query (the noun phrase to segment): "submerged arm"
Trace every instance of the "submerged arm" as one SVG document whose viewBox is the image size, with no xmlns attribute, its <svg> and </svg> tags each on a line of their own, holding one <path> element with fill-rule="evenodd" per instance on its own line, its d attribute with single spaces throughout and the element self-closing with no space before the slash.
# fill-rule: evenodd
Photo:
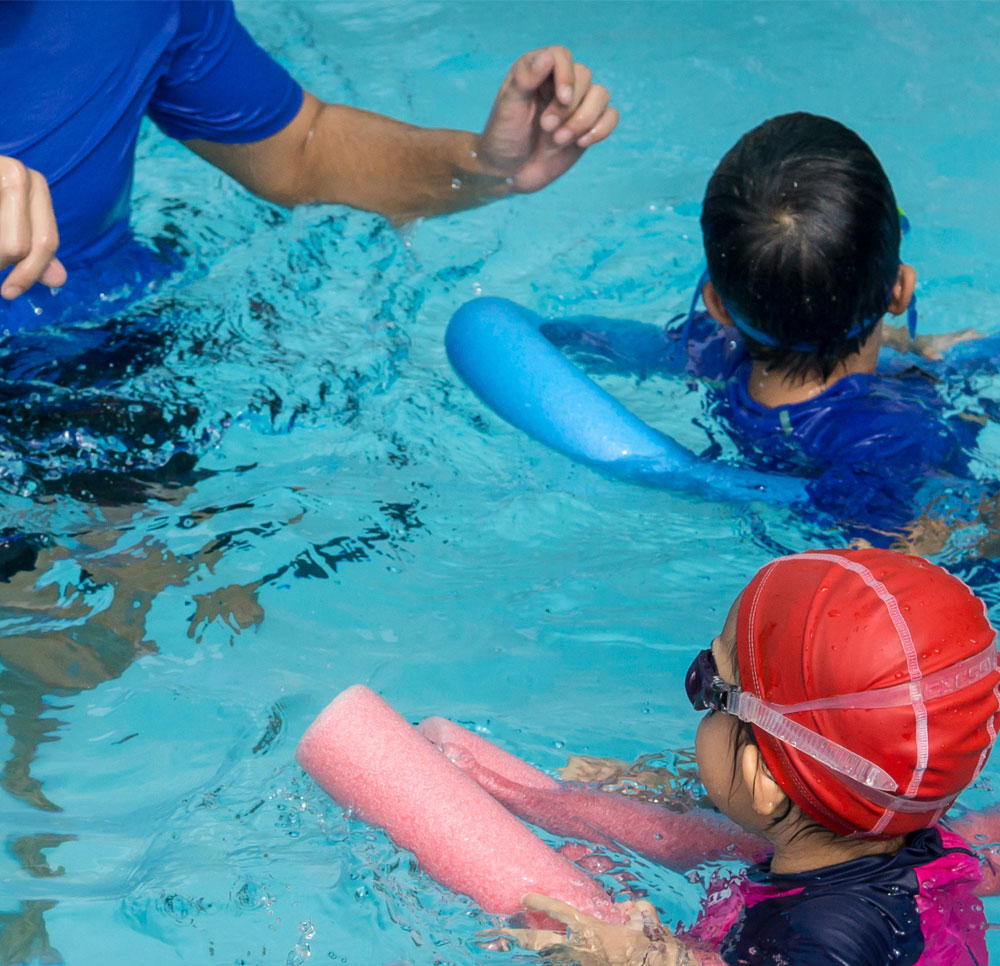
<svg viewBox="0 0 1000 966">
<path fill-rule="evenodd" d="M 473 760 L 465 758 L 454 761 L 497 800 L 520 818 L 560 836 L 580 839 L 618 851 L 631 850 L 676 871 L 687 871 L 709 858 L 755 860 L 768 853 L 770 848 L 765 841 L 744 831 L 727 820 L 701 809 L 680 813 L 615 792 L 602 792 L 580 786 L 565 785 L 554 790 L 522 786 L 484 768 Z"/>
<path fill-rule="evenodd" d="M 743 358 L 743 351 L 732 330 L 721 326 L 705 313 L 698 313 L 680 324 L 676 318 L 665 327 L 637 321 L 586 315 L 548 321 L 542 327 L 543 334 L 558 348 L 572 350 L 584 357 L 587 371 L 606 371 L 645 378 L 653 374 L 674 375 L 685 373 L 708 380 L 725 379 Z"/>
<path fill-rule="evenodd" d="M 545 954 L 559 953 L 560 957 L 589 966 L 723 966 L 723 961 L 715 951 L 691 946 L 676 937 L 668 927 L 661 923 L 656 909 L 650 902 L 642 900 L 630 904 L 628 921 L 624 924 L 609 924 L 586 914 L 561 901 L 542 895 L 530 894 L 524 897 L 525 906 L 565 925 L 565 929 L 558 931 L 543 929 L 503 929 L 500 934 L 516 941 L 522 948 L 541 951 Z"/>
<path fill-rule="evenodd" d="M 568 349 L 582 356 L 588 371 L 603 371 L 645 378 L 654 373 L 677 373 L 683 371 L 688 356 L 679 352 L 676 340 L 671 338 L 660 326 L 627 319 L 617 319 L 586 315 L 548 321 L 540 328 L 547 339 L 560 349 Z"/>
<path fill-rule="evenodd" d="M 934 361 L 941 360 L 953 346 L 982 338 L 981 334 L 974 328 L 967 328 L 948 333 L 920 335 L 911 338 L 907 325 L 891 326 L 883 324 L 882 331 L 882 346 L 890 348 L 901 353 L 911 353 Z"/>
</svg>

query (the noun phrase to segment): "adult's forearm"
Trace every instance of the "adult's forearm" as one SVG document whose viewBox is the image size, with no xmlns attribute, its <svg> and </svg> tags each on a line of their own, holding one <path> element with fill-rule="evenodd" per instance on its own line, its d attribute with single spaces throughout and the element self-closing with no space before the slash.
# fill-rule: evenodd
<svg viewBox="0 0 1000 966">
<path fill-rule="evenodd" d="M 300 112 L 283 130 L 264 140 L 246 144 L 225 144 L 200 140 L 187 142 L 188 146 L 261 197 L 287 207 L 311 203 L 337 203 L 376 212 L 399 222 L 473 207 L 510 193 L 510 187 L 502 175 L 487 172 L 477 153 L 478 136 L 470 132 L 420 128 L 353 107 L 325 103 L 306 92 Z"/>
<path fill-rule="evenodd" d="M 302 180 L 293 197 L 287 199 L 292 203 L 331 202 L 374 211 L 398 221 L 474 207 L 511 193 L 505 178 L 485 171 L 477 153 L 478 135 L 464 131 L 419 128 L 386 117 L 342 105 L 322 103 L 307 137 L 303 151 Z"/>
<path fill-rule="evenodd" d="M 377 212 L 397 221 L 461 210 L 509 195 L 540 190 L 570 169 L 589 147 L 607 138 L 618 122 L 618 111 L 610 106 L 608 90 L 593 81 L 589 67 L 574 61 L 567 48 L 556 45 L 527 52 L 514 63 L 500 87 L 482 134 L 454 130 L 418 128 L 377 114 L 339 104 L 326 104 L 306 91 L 297 115 L 281 130 L 263 140 L 239 145 L 202 140 L 188 140 L 186 145 L 260 196 L 286 206 L 315 202 L 338 203 Z"/>
</svg>

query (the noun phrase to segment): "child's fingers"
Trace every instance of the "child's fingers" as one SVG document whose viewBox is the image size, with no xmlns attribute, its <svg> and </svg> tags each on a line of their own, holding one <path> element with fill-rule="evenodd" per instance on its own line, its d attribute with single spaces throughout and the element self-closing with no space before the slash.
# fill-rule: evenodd
<svg viewBox="0 0 1000 966">
<path fill-rule="evenodd" d="M 31 228 L 30 207 L 31 189 L 30 170 L 13 158 L 0 158 L 0 268 L 17 263 L 29 255 L 31 248 Z"/>
<path fill-rule="evenodd" d="M 565 945 L 566 941 L 565 933 L 538 929 L 504 929 L 499 930 L 501 936 L 514 941 L 523 949 L 533 951 L 539 951 Z"/>
<path fill-rule="evenodd" d="M 638 919 L 645 923 L 649 923 L 660 924 L 659 916 L 658 912 L 653 904 L 647 900 L 638 900 L 631 904 L 630 914 L 630 918 Z"/>
<path fill-rule="evenodd" d="M 58 258 L 53 257 L 41 274 L 39 281 L 44 285 L 54 288 L 58 288 L 65 284 L 67 277 L 67 273 L 65 268 Z"/>
<path fill-rule="evenodd" d="M 981 334 L 975 328 L 968 328 L 949 333 L 923 336 L 917 336 L 913 342 L 914 350 L 925 357 L 932 360 L 940 360 L 948 349 L 959 343 L 980 338 Z"/>
<path fill-rule="evenodd" d="M 14 265 L 3 284 L 2 297 L 13 300 L 42 277 L 49 285 L 62 285 L 67 275 L 62 265 L 54 256 L 59 244 L 59 237 L 47 181 L 42 175 L 11 158 L 3 158 L 0 168 L 0 268 Z"/>
<path fill-rule="evenodd" d="M 629 911 L 629 926 L 642 932 L 651 942 L 661 942 L 673 936 L 672 930 L 661 922 L 657 909 L 647 900 L 638 900 L 631 904 Z"/>
<path fill-rule="evenodd" d="M 582 912 L 571 905 L 555 898 L 535 893 L 528 893 L 522 899 L 522 904 L 527 908 L 542 912 L 573 929 L 579 929 L 590 926 L 601 925 L 601 921 Z"/>
<path fill-rule="evenodd" d="M 510 952 L 511 947 L 511 942 L 503 934 L 503 930 L 498 928 L 477 932 L 475 941 L 478 948 L 488 951 Z"/>
</svg>

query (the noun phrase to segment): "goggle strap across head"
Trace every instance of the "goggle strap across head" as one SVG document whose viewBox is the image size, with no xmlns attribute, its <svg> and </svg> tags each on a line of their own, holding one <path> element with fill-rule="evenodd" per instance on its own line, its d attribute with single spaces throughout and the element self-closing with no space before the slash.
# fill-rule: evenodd
<svg viewBox="0 0 1000 966">
<path fill-rule="evenodd" d="M 800 751 L 836 772 L 857 782 L 864 787 L 877 789 L 887 792 L 897 791 L 899 786 L 889 773 L 876 764 L 839 744 L 800 724 L 759 700 L 756 696 L 744 691 L 733 691 L 728 693 L 727 712 L 759 728 L 783 743 Z"/>
<path fill-rule="evenodd" d="M 766 705 L 781 714 L 790 714 L 809 711 L 845 709 L 857 709 L 862 710 L 905 706 L 920 700 L 928 702 L 953 694 L 983 679 L 998 668 L 998 655 L 996 646 L 992 643 L 981 651 L 946 668 L 913 681 L 884 688 L 838 695 L 789 705 L 782 705 L 773 703 Z"/>
</svg>

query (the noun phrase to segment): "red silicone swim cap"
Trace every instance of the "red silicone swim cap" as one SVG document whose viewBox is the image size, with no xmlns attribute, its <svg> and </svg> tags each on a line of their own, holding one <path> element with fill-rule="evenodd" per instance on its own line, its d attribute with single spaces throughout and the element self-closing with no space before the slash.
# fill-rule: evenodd
<svg viewBox="0 0 1000 966">
<path fill-rule="evenodd" d="M 753 727 L 763 758 L 779 785 L 805 813 L 837 833 L 887 838 L 935 823 L 982 768 L 993 744 L 1000 710 L 1000 673 L 995 666 L 995 633 L 986 616 L 984 604 L 958 579 L 923 559 L 882 549 L 817 551 L 780 558 L 763 567 L 743 592 L 738 618 L 737 641 L 741 688 L 775 708 L 908 684 L 889 706 L 824 708 L 787 713 L 789 718 L 883 767 L 898 786 L 895 793 L 881 792 L 834 772 L 811 757 Z M 850 703 L 873 703 L 867 694 Z"/>
</svg>

